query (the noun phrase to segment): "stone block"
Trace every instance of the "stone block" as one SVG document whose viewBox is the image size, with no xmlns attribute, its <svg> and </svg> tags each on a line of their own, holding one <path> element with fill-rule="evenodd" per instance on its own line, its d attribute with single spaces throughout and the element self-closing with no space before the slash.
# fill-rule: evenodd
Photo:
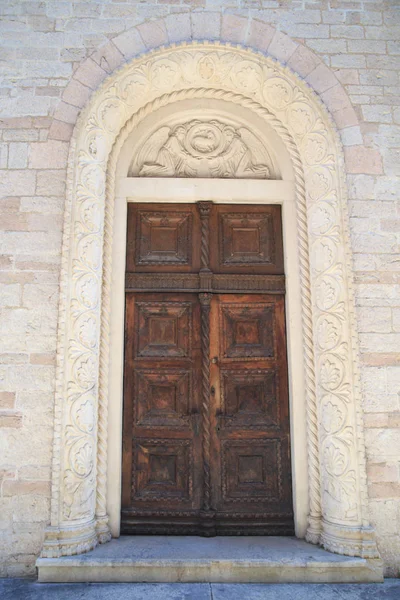
<svg viewBox="0 0 400 600">
<path fill-rule="evenodd" d="M 42 365 L 55 365 L 56 363 L 56 354 L 54 353 L 34 353 L 30 355 L 30 362 L 31 364 Z"/>
<path fill-rule="evenodd" d="M 103 69 L 91 58 L 87 58 L 78 68 L 74 73 L 74 79 L 77 80 L 84 85 L 91 88 L 92 90 L 97 89 L 108 73 Z"/>
<path fill-rule="evenodd" d="M 321 98 L 326 105 L 329 111 L 334 112 L 340 110 L 344 110 L 352 107 L 349 98 L 342 85 L 339 82 L 338 84 L 328 89 L 328 90 L 321 94 Z"/>
<path fill-rule="evenodd" d="M 384 482 L 382 483 L 371 483 L 368 488 L 369 497 L 373 499 L 380 499 L 400 498 L 400 483 L 390 482 Z"/>
<path fill-rule="evenodd" d="M 352 175 L 348 174 L 347 178 L 349 197 L 359 200 L 367 200 L 372 199 L 373 201 L 376 197 L 375 186 L 376 188 L 376 178 L 370 175 L 358 174 L 360 175 Z"/>
<path fill-rule="evenodd" d="M 142 38 L 137 28 L 132 28 L 127 31 L 113 38 L 112 42 L 127 60 L 146 51 L 146 47 Z"/>
<path fill-rule="evenodd" d="M 178 13 L 168 15 L 165 19 L 165 24 L 169 41 L 174 42 L 186 41 L 191 39 L 191 22 L 189 13 Z"/>
<path fill-rule="evenodd" d="M 214 40 L 219 39 L 221 27 L 221 16 L 219 12 L 191 12 L 192 38 L 196 40 Z"/>
<path fill-rule="evenodd" d="M 365 121 L 383 123 L 392 123 L 392 111 L 390 106 L 384 105 L 362 105 L 362 114 Z"/>
<path fill-rule="evenodd" d="M 49 133 L 49 138 L 58 140 L 63 141 L 68 141 L 71 139 L 73 131 L 73 125 L 71 124 L 56 120 L 53 120 Z"/>
<path fill-rule="evenodd" d="M 76 107 L 81 108 L 86 105 L 91 94 L 92 93 L 92 89 L 84 85 L 78 81 L 74 79 L 72 79 L 67 86 L 64 91 L 62 97 L 63 101 Z M 56 117 L 61 120 L 59 116 Z"/>
<path fill-rule="evenodd" d="M 262 51 L 266 51 L 274 35 L 276 30 L 268 24 L 262 21 L 252 19 L 250 23 L 247 40 L 247 45 L 254 48 L 258 49 Z"/>
<path fill-rule="evenodd" d="M 336 68 L 353 68 L 362 69 L 366 67 L 366 57 L 361 54 L 349 54 L 344 54 L 331 55 L 331 67 Z"/>
<path fill-rule="evenodd" d="M 49 214 L 63 214 L 64 210 L 65 200 L 62 196 L 46 197 L 48 196 L 37 196 L 31 197 L 22 197 L 20 201 L 20 208 L 21 212 L 40 213 L 44 215 Z M 46 172 L 40 172 L 39 175 L 41 175 Z"/>
<path fill-rule="evenodd" d="M 30 147 L 29 166 L 33 169 L 61 169 L 67 166 L 68 144 L 64 142 L 56 140 L 49 140 L 48 142 L 42 143 L 32 143 Z"/>
<path fill-rule="evenodd" d="M 357 69 L 335 69 L 335 74 L 339 81 L 344 85 L 349 85 L 353 84 L 355 85 L 359 83 L 359 73 Z"/>
<path fill-rule="evenodd" d="M 36 308 L 38 305 L 43 308 L 54 308 L 58 305 L 59 285 L 49 285 L 27 284 L 24 285 L 23 298 L 23 306 L 27 308 Z"/>
<path fill-rule="evenodd" d="M 8 171 L 3 171 L 0 178 L 0 196 L 11 196 L 32 195 L 35 193 L 36 179 L 36 173 L 28 170 L 12 170 Z"/>
<path fill-rule="evenodd" d="M 157 19 L 159 20 L 146 22 L 141 24 L 137 26 L 137 28 L 147 49 L 157 48 L 168 43 L 168 36 L 164 20 L 162 19 Z"/>
<path fill-rule="evenodd" d="M 361 146 L 353 146 L 345 149 L 345 155 L 346 165 L 349 173 L 372 174 L 382 174 L 383 172 L 382 158 L 378 150 Z"/>
<path fill-rule="evenodd" d="M 344 24 L 346 19 L 346 12 L 343 10 L 334 9 L 336 10 L 322 10 L 321 12 L 322 20 L 324 23 L 331 24 Z"/>
<path fill-rule="evenodd" d="M 0 307 L 11 307 L 20 305 L 20 299 L 21 289 L 19 284 L 11 284 L 7 285 L 3 284 L 0 284 Z"/>
<path fill-rule="evenodd" d="M 37 183 L 36 192 L 38 196 L 62 196 L 65 194 L 66 176 L 66 170 L 54 170 L 46 169 L 37 173 Z M 26 193 L 21 192 L 25 196 L 32 196 L 34 192 L 29 193 L 25 192 Z"/>
<path fill-rule="evenodd" d="M 394 331 L 399 332 L 400 332 L 400 308 L 393 308 L 393 327 Z"/>
<path fill-rule="evenodd" d="M 332 115 L 337 127 L 339 130 L 356 125 L 358 125 L 359 122 L 357 114 L 352 106 L 351 108 L 347 108 L 338 110 L 333 112 Z"/>
<path fill-rule="evenodd" d="M 11 169 L 23 169 L 27 167 L 28 157 L 28 144 L 21 142 L 12 142 L 9 144 L 8 161 L 8 167 Z"/>
<path fill-rule="evenodd" d="M 280 32 L 281 31 L 276 31 L 270 44 L 268 48 L 268 54 L 269 54 L 283 63 L 287 63 L 297 48 L 298 44 L 285 34 Z"/>
<path fill-rule="evenodd" d="M 13 409 L 15 405 L 15 392 L 0 391 L 0 410 L 7 409 Z"/>
<path fill-rule="evenodd" d="M 380 461 L 384 458 L 396 458 L 397 460 L 400 455 L 400 437 L 398 428 L 386 428 L 384 429 L 369 429 L 365 431 L 366 449 L 368 458 L 377 457 Z"/>
<path fill-rule="evenodd" d="M 54 115 L 54 119 L 66 123 L 75 124 L 77 117 L 79 113 L 79 108 L 65 102 L 60 102 L 57 106 Z"/>
<path fill-rule="evenodd" d="M 399 349 L 400 337 L 400 333 L 390 333 L 386 334 L 360 334 L 360 347 L 362 352 L 397 352 Z"/>
<path fill-rule="evenodd" d="M 360 145 L 364 142 L 362 136 L 359 126 L 351 126 L 353 127 L 348 127 L 341 130 L 341 137 L 343 145 L 346 146 Z"/>
<path fill-rule="evenodd" d="M 313 49 L 316 53 L 321 54 L 335 54 L 347 51 L 346 45 L 346 41 L 341 39 L 311 39 L 307 40 L 307 46 Z"/>
<path fill-rule="evenodd" d="M 0 428 L 22 428 L 22 414 L 15 412 L 8 412 L 0 411 Z"/>
<path fill-rule="evenodd" d="M 367 468 L 367 477 L 369 482 L 379 483 L 384 482 L 399 482 L 399 462 L 390 462 L 373 462 L 368 463 Z"/>
<path fill-rule="evenodd" d="M 335 25 L 333 24 L 330 28 L 330 34 L 332 38 L 353 39 L 360 39 L 364 38 L 364 32 L 363 27 L 356 25 L 357 26 L 347 25 Z"/>
<path fill-rule="evenodd" d="M 237 15 L 228 13 L 224 13 L 222 18 L 221 35 L 221 39 L 225 41 L 236 43 L 242 43 L 246 36 L 247 29 L 248 23 L 248 19 Z"/>
<path fill-rule="evenodd" d="M 26 481 L 18 479 L 16 480 L 7 480 L 3 482 L 2 492 L 5 497 L 10 496 L 22 496 L 27 495 L 38 496 L 36 495 L 48 497 L 50 494 L 50 482 L 46 481 L 34 481 L 28 480 Z"/>
<path fill-rule="evenodd" d="M 108 73 L 112 73 L 116 69 L 124 62 L 124 56 L 119 50 L 113 42 L 110 42 L 105 45 L 93 53 L 90 57 L 95 63 L 99 65 L 102 69 Z"/>
<path fill-rule="evenodd" d="M 355 40 L 348 40 L 347 44 L 349 53 L 375 54 L 379 54 L 381 53 L 386 54 L 386 43 L 383 41 L 366 40 L 360 39 Z"/>
<path fill-rule="evenodd" d="M 386 428 L 388 425 L 389 417 L 388 413 L 372 412 L 374 413 L 364 413 L 364 427 L 369 429 L 370 428 L 381 428 L 379 429 Z"/>
<path fill-rule="evenodd" d="M 366 55 L 367 65 L 368 68 L 377 69 L 389 69 L 394 70 L 398 69 L 399 64 L 399 60 L 397 56 L 379 55 L 373 54 L 375 55 Z"/>
<path fill-rule="evenodd" d="M 9 381 L 12 389 L 21 390 L 40 390 L 47 391 L 52 389 L 54 381 L 54 368 L 49 366 L 25 365 L 21 366 L 15 365 L 9 368 Z"/>
<path fill-rule="evenodd" d="M 390 534 L 394 531 L 398 531 L 400 526 L 400 500 L 370 500 L 369 505 L 370 516 L 372 523 L 376 528 L 380 534 Z"/>
<path fill-rule="evenodd" d="M 320 63 L 320 61 L 316 55 L 303 45 L 299 44 L 288 61 L 287 65 L 303 78 L 307 77 Z"/>
<path fill-rule="evenodd" d="M 329 25 L 323 24 L 312 24 L 290 23 L 286 22 L 284 28 L 285 31 L 289 36 L 300 39 L 317 38 L 330 38 Z"/>
<path fill-rule="evenodd" d="M 337 79 L 331 70 L 324 64 L 319 64 L 306 78 L 306 80 L 311 87 L 318 93 L 320 94 L 338 84 Z"/>
<path fill-rule="evenodd" d="M 5 169 L 7 168 L 8 154 L 8 144 L 4 143 L 0 143 L 0 169 Z"/>
<path fill-rule="evenodd" d="M 359 331 L 365 333 L 373 332 L 374 333 L 381 333 L 379 332 L 389 333 L 392 329 L 392 309 L 389 307 L 360 307 L 358 310 L 358 317 Z"/>
</svg>

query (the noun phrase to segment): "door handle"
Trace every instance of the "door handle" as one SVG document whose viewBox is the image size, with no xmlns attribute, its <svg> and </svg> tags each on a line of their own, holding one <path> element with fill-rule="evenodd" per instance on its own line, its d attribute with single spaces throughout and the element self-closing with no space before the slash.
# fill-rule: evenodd
<svg viewBox="0 0 400 600">
<path fill-rule="evenodd" d="M 218 356 L 214 356 L 211 360 L 211 361 L 213 364 L 217 364 L 218 362 Z"/>
</svg>

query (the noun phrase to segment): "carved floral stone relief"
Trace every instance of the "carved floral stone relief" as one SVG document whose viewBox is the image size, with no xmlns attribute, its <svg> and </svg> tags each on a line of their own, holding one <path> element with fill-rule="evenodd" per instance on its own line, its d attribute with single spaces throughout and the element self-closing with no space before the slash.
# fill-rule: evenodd
<svg viewBox="0 0 400 600">
<path fill-rule="evenodd" d="M 78 553 L 108 539 L 105 490 L 107 450 L 107 350 L 111 263 L 113 186 L 118 142 L 144 118 L 159 107 L 183 99 L 213 97 L 248 107 L 266 120 L 281 137 L 291 156 L 296 177 L 299 253 L 304 321 L 304 348 L 306 371 L 310 513 L 309 539 L 339 553 L 370 557 L 378 556 L 368 521 L 364 456 L 349 252 L 343 178 L 343 162 L 338 138 L 326 110 L 309 88 L 288 70 L 271 59 L 244 49 L 196 43 L 154 52 L 136 59 L 107 80 L 82 115 L 71 148 L 62 271 L 53 481 L 52 522 L 44 545 L 43 556 Z M 199 121 L 185 123 L 178 128 L 158 132 L 148 148 L 144 145 L 136 163 L 140 175 L 180 174 L 190 176 L 211 176 L 269 177 L 270 167 L 267 154 L 256 154 L 243 131 L 215 121 L 205 124 Z M 104 257 L 100 259 L 104 233 Z M 237 149 L 231 157 L 233 143 Z"/>
</svg>

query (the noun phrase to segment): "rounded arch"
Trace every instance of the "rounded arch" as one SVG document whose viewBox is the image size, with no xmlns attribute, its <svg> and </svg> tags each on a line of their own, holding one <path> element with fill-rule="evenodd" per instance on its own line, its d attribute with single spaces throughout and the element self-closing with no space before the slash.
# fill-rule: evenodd
<svg viewBox="0 0 400 600">
<path fill-rule="evenodd" d="M 219 40 L 225 43 L 240 44 L 269 56 L 286 65 L 308 84 L 314 92 L 320 96 L 330 112 L 339 131 L 350 126 L 359 126 L 359 120 L 345 89 L 333 70 L 324 63 L 318 55 L 305 45 L 295 40 L 262 19 L 231 14 L 208 13 L 213 20 L 213 30 L 211 34 L 208 20 L 203 16 L 207 13 L 185 12 L 173 14 L 150 22 L 141 23 L 119 34 L 84 59 L 75 70 L 70 81 L 64 90 L 49 132 L 49 139 L 70 140 L 78 112 L 86 105 L 91 95 L 109 75 L 129 61 L 146 52 L 168 45 L 194 41 Z"/>
<path fill-rule="evenodd" d="M 120 148 L 130 131 L 155 110 L 178 101 L 199 98 L 213 98 L 247 108 L 276 132 L 291 158 L 295 183 L 300 292 L 303 315 L 303 340 L 307 407 L 309 494 L 309 521 L 307 539 L 339 553 L 368 557 L 378 556 L 373 534 L 369 525 L 360 394 L 344 174 L 344 163 L 339 137 L 329 113 L 310 87 L 290 70 L 271 58 L 238 46 L 196 42 L 156 50 L 134 60 L 109 77 L 94 95 L 78 120 L 70 150 L 61 280 L 51 523 L 46 535 L 43 556 L 54 556 L 81 552 L 109 539 L 106 493 L 107 471 L 107 431 L 110 313 L 110 293 L 112 265 L 113 207 L 115 192 L 115 170 Z"/>
</svg>

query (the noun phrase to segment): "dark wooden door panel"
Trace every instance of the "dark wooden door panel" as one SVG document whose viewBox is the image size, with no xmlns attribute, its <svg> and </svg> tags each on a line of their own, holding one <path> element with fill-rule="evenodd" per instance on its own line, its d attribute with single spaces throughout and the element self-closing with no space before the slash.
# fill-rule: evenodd
<svg viewBox="0 0 400 600">
<path fill-rule="evenodd" d="M 187 515 L 192 515 L 192 522 L 196 520 L 201 504 L 202 476 L 201 433 L 198 425 L 201 353 L 199 330 L 199 305 L 197 296 L 189 294 L 157 294 L 156 298 L 151 294 L 136 294 L 128 293 L 126 297 L 125 386 L 124 415 L 122 531 L 126 533 L 135 532 L 163 533 L 185 531 L 191 531 Z"/>
<path fill-rule="evenodd" d="M 207 201 L 198 205 L 130 205 L 128 215 L 126 322 L 124 393 L 123 482 L 121 533 L 228 535 L 293 534 L 285 323 L 284 319 L 283 266 L 280 206 L 214 205 Z M 158 291 L 130 291 L 130 281 Z M 261 287 L 273 290 L 273 294 L 256 292 Z M 251 293 L 242 293 L 248 284 Z M 221 287 L 230 293 L 218 293 Z"/>
<path fill-rule="evenodd" d="M 277 205 L 271 206 L 220 205 L 214 205 L 211 220 L 211 226 L 214 233 L 211 240 L 211 269 L 214 273 L 259 274 L 283 274 L 283 255 L 281 213 L 281 207 Z"/>
<path fill-rule="evenodd" d="M 195 272 L 199 270 L 200 264 L 200 232 L 198 211 L 196 205 L 166 204 L 137 204 L 129 203 L 128 208 L 127 270 L 127 272 Z"/>
<path fill-rule="evenodd" d="M 290 465 L 288 397 L 283 296 L 223 294 L 214 296 L 211 306 L 211 329 L 214 333 L 211 342 L 211 384 L 215 391 L 211 398 L 211 411 L 215 416 L 215 426 L 212 430 L 213 465 L 212 474 L 213 505 L 216 511 L 216 530 L 220 533 L 233 533 L 237 523 L 237 531 L 244 533 L 253 530 L 255 518 L 260 532 L 286 533 L 292 531 L 293 523 Z"/>
</svg>

